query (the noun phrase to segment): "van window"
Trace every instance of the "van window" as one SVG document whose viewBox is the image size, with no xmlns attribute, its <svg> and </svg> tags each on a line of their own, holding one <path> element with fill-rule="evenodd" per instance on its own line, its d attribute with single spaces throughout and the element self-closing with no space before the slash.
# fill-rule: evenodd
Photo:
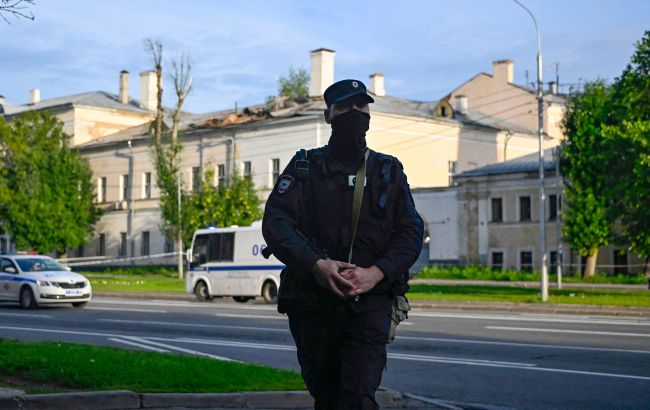
<svg viewBox="0 0 650 410">
<path fill-rule="evenodd" d="M 213 262 L 233 261 L 234 257 L 234 233 L 220 233 L 210 235 L 210 244 L 209 261 Z"/>
<path fill-rule="evenodd" d="M 209 234 L 205 234 L 201 235 L 196 235 L 192 251 L 193 266 L 203 264 L 207 262 L 208 252 Z"/>
</svg>

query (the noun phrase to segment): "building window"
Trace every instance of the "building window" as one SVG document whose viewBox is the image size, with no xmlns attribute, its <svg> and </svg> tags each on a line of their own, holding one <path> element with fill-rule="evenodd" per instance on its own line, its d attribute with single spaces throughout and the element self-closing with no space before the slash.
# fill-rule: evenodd
<svg viewBox="0 0 650 410">
<path fill-rule="evenodd" d="M 613 250 L 613 254 L 614 274 L 628 274 L 628 253 L 626 249 L 619 249 L 617 250 Z"/>
<path fill-rule="evenodd" d="M 141 255 L 144 255 L 142 256 L 150 255 L 150 235 L 149 231 L 142 231 Z"/>
<path fill-rule="evenodd" d="M 531 197 L 529 196 L 521 196 L 523 197 L 519 197 L 519 221 L 531 221 Z"/>
<path fill-rule="evenodd" d="M 151 176 L 151 172 L 147 172 L 143 173 L 143 199 L 147 199 L 151 198 L 152 184 Z"/>
<path fill-rule="evenodd" d="M 8 242 L 6 237 L 2 236 L 1 238 L 0 236 L 0 253 L 7 253 L 8 251 Z"/>
<path fill-rule="evenodd" d="M 121 232 L 120 235 L 120 241 L 118 251 L 118 255 L 121 256 L 126 256 L 127 254 L 127 233 L 125 232 Z"/>
<path fill-rule="evenodd" d="M 100 233 L 102 234 L 99 234 L 97 255 L 100 256 L 105 256 L 106 254 L 106 236 L 104 233 Z"/>
<path fill-rule="evenodd" d="M 174 242 L 172 238 L 166 235 L 165 234 L 164 253 L 170 253 L 174 252 Z"/>
<path fill-rule="evenodd" d="M 521 251 L 520 254 L 520 270 L 523 271 L 527 271 L 532 272 L 533 266 L 533 252 L 531 251 Z"/>
<path fill-rule="evenodd" d="M 77 250 L 77 257 L 84 257 L 85 253 L 85 247 L 84 245 L 80 245 Z"/>
<path fill-rule="evenodd" d="M 503 202 L 502 198 L 492 198 L 491 200 L 491 204 L 492 222 L 503 222 Z"/>
<path fill-rule="evenodd" d="M 243 163 L 243 176 L 248 178 L 252 177 L 252 170 L 251 161 L 246 161 L 244 162 Z"/>
<path fill-rule="evenodd" d="M 277 158 L 275 158 L 271 160 L 271 184 L 269 185 L 273 186 L 279 177 L 280 173 L 280 160 Z"/>
<path fill-rule="evenodd" d="M 456 174 L 457 162 L 458 161 L 448 161 L 448 185 L 453 187 L 454 183 L 454 175 Z"/>
<path fill-rule="evenodd" d="M 558 196 L 555 194 L 551 194 L 549 197 L 549 215 L 548 219 L 552 221 L 556 220 L 558 217 L 558 210 L 561 211 L 561 195 L 559 198 L 559 210 L 558 207 Z"/>
<path fill-rule="evenodd" d="M 121 176 L 120 183 L 120 200 L 125 201 L 123 200 L 127 200 L 130 198 L 129 191 L 129 176 L 130 175 L 126 174 Z"/>
<path fill-rule="evenodd" d="M 504 266 L 504 253 L 501 251 L 493 251 L 491 254 L 491 266 L 492 268 L 501 270 Z"/>
<path fill-rule="evenodd" d="M 100 177 L 98 180 L 98 186 L 97 201 L 98 203 L 102 203 L 106 202 L 107 182 L 107 178 L 105 177 Z"/>
<path fill-rule="evenodd" d="M 446 117 L 446 107 L 444 106 L 442 106 L 440 110 L 440 113 L 441 117 Z"/>
<path fill-rule="evenodd" d="M 552 251 L 550 252 L 550 256 L 549 265 L 550 263 L 549 269 L 549 273 L 554 274 L 558 273 L 557 272 L 558 262 L 558 252 L 556 251 Z"/>
<path fill-rule="evenodd" d="M 198 191 L 200 190 L 201 178 L 200 167 L 193 167 L 192 170 L 192 190 L 194 191 Z"/>
<path fill-rule="evenodd" d="M 217 168 L 217 183 L 219 187 L 224 187 L 225 185 L 225 165 L 223 164 L 219 164 Z"/>
</svg>

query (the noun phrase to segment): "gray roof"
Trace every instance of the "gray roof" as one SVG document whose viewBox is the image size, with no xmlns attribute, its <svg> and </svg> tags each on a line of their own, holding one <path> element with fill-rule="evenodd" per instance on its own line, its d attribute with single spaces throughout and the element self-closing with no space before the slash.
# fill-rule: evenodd
<svg viewBox="0 0 650 410">
<path fill-rule="evenodd" d="M 482 176 L 537 172 L 539 169 L 538 153 L 535 153 L 499 163 L 491 164 L 460 173 L 453 177 L 458 178 Z M 555 162 L 553 158 L 554 147 L 544 150 L 544 168 L 546 171 L 555 169 Z"/>
<path fill-rule="evenodd" d="M 5 102 L 1 104 L 5 115 L 12 115 L 31 110 L 38 110 L 51 109 L 71 105 L 76 105 L 96 107 L 126 111 L 143 114 L 152 114 L 153 112 L 148 110 L 141 105 L 137 100 L 131 99 L 128 104 L 121 103 L 118 96 L 114 94 L 102 91 L 96 91 L 94 92 L 89 92 L 49 99 L 42 100 L 37 104 L 14 105 Z"/>
</svg>

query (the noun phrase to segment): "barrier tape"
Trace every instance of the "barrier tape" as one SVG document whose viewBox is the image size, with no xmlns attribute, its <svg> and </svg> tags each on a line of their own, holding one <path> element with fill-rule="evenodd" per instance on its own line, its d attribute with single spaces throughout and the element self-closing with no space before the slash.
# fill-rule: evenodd
<svg viewBox="0 0 650 410">
<path fill-rule="evenodd" d="M 98 265 L 116 262 L 125 262 L 137 260 L 143 260 L 148 259 L 150 260 L 163 258 L 173 256 L 177 256 L 179 252 L 172 252 L 168 253 L 163 253 L 159 254 L 142 256 L 121 258 L 109 259 L 103 259 L 98 261 L 78 262 L 66 263 L 66 261 L 74 259 L 78 260 L 82 258 L 64 258 L 57 260 L 60 262 L 65 264 L 70 267 L 79 266 L 85 266 Z M 86 257 L 85 259 L 94 259 L 91 257 Z"/>
</svg>

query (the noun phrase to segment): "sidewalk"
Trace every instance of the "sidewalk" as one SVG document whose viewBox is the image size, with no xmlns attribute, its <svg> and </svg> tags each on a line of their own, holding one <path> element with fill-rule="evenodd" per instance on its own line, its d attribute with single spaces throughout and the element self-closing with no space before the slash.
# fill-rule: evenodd
<svg viewBox="0 0 650 410">
<path fill-rule="evenodd" d="M 166 393 L 146 393 L 140 394 L 129 391 L 84 392 L 28 395 L 21 391 L 0 388 L 0 409 L 6 410 L 31 409 L 93 410 L 134 409 L 144 408 L 149 409 L 230 409 L 237 408 L 260 409 L 313 409 L 313 398 L 305 391 L 273 392 L 261 392 L 184 394 Z M 458 409 L 469 408 L 443 401 L 409 397 L 398 392 L 380 388 L 376 396 L 377 401 L 381 408 L 386 410 L 411 408 L 426 409 Z M 480 406 L 472 405 L 472 409 L 480 409 Z"/>
</svg>

